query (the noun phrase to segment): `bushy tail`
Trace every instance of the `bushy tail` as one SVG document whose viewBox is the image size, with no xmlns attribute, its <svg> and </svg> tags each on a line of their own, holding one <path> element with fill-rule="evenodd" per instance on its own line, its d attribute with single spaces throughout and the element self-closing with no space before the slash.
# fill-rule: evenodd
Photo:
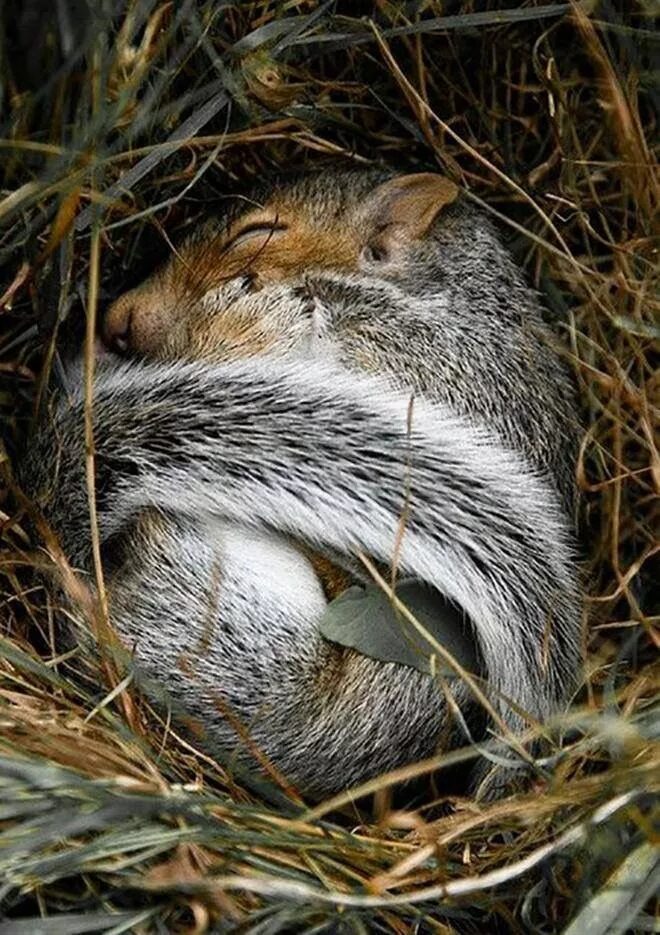
<svg viewBox="0 0 660 935">
<path fill-rule="evenodd" d="M 408 515 L 397 559 L 400 572 L 429 582 L 463 608 L 472 622 L 495 702 L 509 723 L 518 723 L 506 697 L 537 718 L 549 714 L 573 686 L 578 664 L 580 617 L 579 587 L 569 523 L 550 482 L 532 472 L 519 455 L 506 450 L 489 434 L 439 406 L 412 401 L 380 380 L 304 363 L 253 360 L 214 366 L 206 364 L 128 364 L 100 370 L 95 393 L 97 494 L 102 538 L 114 533 L 134 513 L 149 505 L 196 516 L 213 514 L 242 524 L 290 533 L 314 546 L 348 554 L 361 550 L 379 562 L 391 562 L 405 504 Z M 58 444 L 60 488 L 54 496 L 67 520 L 62 531 L 74 553 L 89 536 L 71 523 L 70 504 L 84 497 L 83 399 L 78 391 L 55 411 L 50 439 L 44 432 L 36 442 L 31 461 L 33 474 L 52 462 L 46 451 Z"/>
</svg>

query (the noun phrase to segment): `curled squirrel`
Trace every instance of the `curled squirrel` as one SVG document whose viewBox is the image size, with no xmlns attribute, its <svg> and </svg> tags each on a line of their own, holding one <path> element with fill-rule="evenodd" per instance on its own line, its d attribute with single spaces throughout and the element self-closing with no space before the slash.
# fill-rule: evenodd
<svg viewBox="0 0 660 935">
<path fill-rule="evenodd" d="M 130 358 L 99 360 L 94 395 L 97 504 L 113 624 L 141 668 L 161 681 L 221 746 L 254 763 L 237 723 L 277 769 L 311 795 L 324 795 L 433 752 L 455 732 L 446 693 L 435 678 L 407 666 L 383 662 L 322 639 L 317 623 L 328 602 L 315 554 L 358 576 L 360 550 L 387 568 L 396 549 L 398 572 L 430 584 L 462 609 L 479 654 L 492 705 L 512 728 L 524 723 L 520 711 L 542 720 L 564 703 L 576 684 L 579 661 L 581 594 L 571 523 L 576 432 L 571 383 L 550 345 L 538 302 L 486 215 L 467 202 L 448 179 L 432 173 L 402 176 L 381 170 L 335 170 L 262 184 L 197 230 L 154 275 L 113 303 L 103 323 L 106 344 Z M 22 485 L 36 495 L 73 562 L 91 567 L 89 515 L 84 469 L 83 392 L 79 381 L 67 398 L 56 398 L 21 467 Z M 457 706 L 467 710 L 473 697 L 459 679 L 451 686 Z"/>
</svg>

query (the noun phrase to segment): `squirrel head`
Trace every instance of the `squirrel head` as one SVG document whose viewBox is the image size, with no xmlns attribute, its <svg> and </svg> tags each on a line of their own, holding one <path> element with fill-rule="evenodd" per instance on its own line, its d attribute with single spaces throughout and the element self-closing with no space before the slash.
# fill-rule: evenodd
<svg viewBox="0 0 660 935">
<path fill-rule="evenodd" d="M 439 218 L 458 197 L 458 187 L 444 176 L 432 173 L 396 175 L 378 170 L 333 171 L 304 174 L 286 182 L 278 178 L 236 200 L 226 214 L 206 221 L 176 250 L 166 264 L 136 288 L 120 296 L 110 307 L 104 319 L 103 341 L 115 352 L 151 357 L 220 360 L 305 349 L 324 328 L 323 305 L 312 283 L 325 276 L 376 282 L 416 281 L 414 257 L 424 253 Z"/>
</svg>

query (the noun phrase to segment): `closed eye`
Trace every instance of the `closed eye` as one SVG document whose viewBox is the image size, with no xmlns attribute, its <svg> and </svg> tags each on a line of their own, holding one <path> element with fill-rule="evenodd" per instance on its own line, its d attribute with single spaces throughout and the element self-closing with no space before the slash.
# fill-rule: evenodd
<svg viewBox="0 0 660 935">
<path fill-rule="evenodd" d="M 223 248 L 223 254 L 248 241 L 257 237 L 265 238 L 267 243 L 274 236 L 288 229 L 286 225 L 274 221 L 270 223 L 261 222 L 248 225 L 237 232 Z"/>
</svg>

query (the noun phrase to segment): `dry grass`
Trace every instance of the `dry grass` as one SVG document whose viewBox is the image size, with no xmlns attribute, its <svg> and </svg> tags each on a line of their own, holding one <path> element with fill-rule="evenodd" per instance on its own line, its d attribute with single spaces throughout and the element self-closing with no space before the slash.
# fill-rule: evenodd
<svg viewBox="0 0 660 935">
<path fill-rule="evenodd" d="M 587 3 L 420 2 L 367 4 L 302 2 L 131 2 L 111 19 L 104 4 L 60 3 L 30 22 L 31 3 L 9 3 L 3 16 L 0 239 L 0 409 L 6 446 L 2 503 L 0 687 L 0 896 L 1 931 L 50 932 L 125 931 L 348 932 L 557 932 L 615 932 L 651 930 L 652 892 L 658 883 L 657 607 L 652 594 L 660 465 L 656 443 L 659 385 L 657 368 L 657 179 L 655 158 L 657 89 L 653 87 L 651 0 Z M 562 335 L 580 390 L 585 431 L 578 473 L 590 583 L 589 620 L 585 622 L 586 682 L 570 716 L 553 732 L 557 743 L 538 782 L 490 806 L 440 795 L 431 781 L 426 798 L 392 806 L 393 776 L 370 785 L 376 796 L 312 809 L 272 781 L 254 782 L 188 747 L 105 662 L 62 650 L 52 598 L 31 572 L 53 560 L 82 601 L 86 592 L 47 533 L 31 525 L 25 505 L 10 488 L 11 460 L 61 350 L 82 340 L 83 309 L 99 308 L 152 262 L 209 202 L 241 181 L 283 165 L 318 165 L 328 159 L 367 162 L 384 158 L 406 169 L 441 169 L 501 217 Z M 407 772 L 429 775 L 437 762 Z"/>
</svg>

